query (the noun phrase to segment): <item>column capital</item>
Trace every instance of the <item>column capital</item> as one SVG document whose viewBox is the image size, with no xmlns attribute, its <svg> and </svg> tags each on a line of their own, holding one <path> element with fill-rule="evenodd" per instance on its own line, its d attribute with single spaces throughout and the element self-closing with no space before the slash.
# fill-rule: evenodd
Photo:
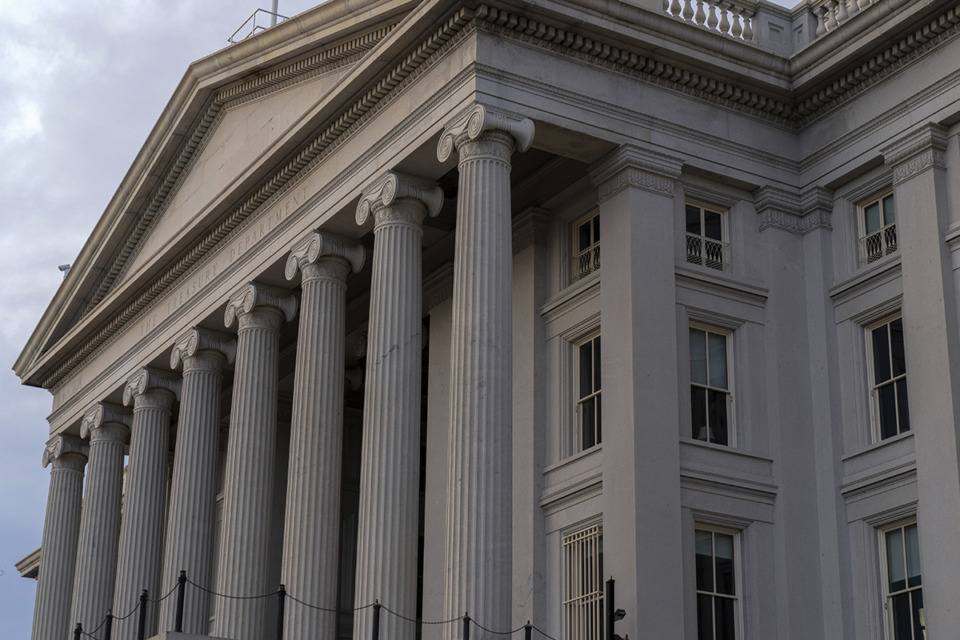
<svg viewBox="0 0 960 640">
<path fill-rule="evenodd" d="M 302 271 L 305 278 L 308 277 L 307 271 L 310 265 L 317 265 L 322 258 L 329 258 L 338 259 L 348 265 L 354 273 L 361 271 L 365 261 L 366 251 L 360 244 L 345 241 L 330 234 L 317 229 L 310 232 L 295 244 L 288 257 L 285 266 L 285 275 L 288 280 L 293 280 L 298 270 Z M 342 276 L 336 274 L 335 279 L 342 280 L 347 276 L 345 272 Z M 319 278 L 324 276 L 318 273 Z"/>
<path fill-rule="evenodd" d="M 388 221 L 401 220 L 420 224 L 424 212 L 419 210 L 422 206 L 428 216 L 435 217 L 439 212 L 444 200 L 443 190 L 434 181 L 390 170 L 379 176 L 363 190 L 356 212 L 356 223 L 363 226 L 372 215 L 376 226 Z M 420 203 L 416 211 L 410 212 L 404 208 L 398 207 L 387 208 L 391 205 L 398 205 L 407 200 L 411 200 Z M 383 215 L 388 210 L 392 215 Z M 407 220 L 411 217 L 417 219 Z"/>
<path fill-rule="evenodd" d="M 233 363 L 236 353 L 236 341 L 234 335 L 193 327 L 176 340 L 171 354 L 170 363 L 171 369 L 176 369 L 183 365 L 184 371 L 188 369 L 186 358 L 194 358 L 202 352 L 212 352 L 220 354 L 226 364 Z"/>
<path fill-rule="evenodd" d="M 88 447 L 84 445 L 79 437 L 66 434 L 59 434 L 52 437 L 45 446 L 41 462 L 45 469 L 52 461 L 56 471 L 62 464 L 73 470 L 82 471 L 88 456 Z"/>
<path fill-rule="evenodd" d="M 669 196 L 673 195 L 675 182 L 680 175 L 683 164 L 682 159 L 666 154 L 627 144 L 621 146 L 596 163 L 590 170 L 591 182 L 598 187 L 598 198 L 601 202 L 628 187 L 634 187 Z"/>
<path fill-rule="evenodd" d="M 438 144 L 437 156 L 440 161 L 444 162 L 449 159 L 455 147 L 459 148 L 462 141 L 469 140 L 476 140 L 486 132 L 497 131 L 508 134 L 513 138 L 517 151 L 523 152 L 530 148 L 534 135 L 534 124 L 530 119 L 504 111 L 480 104 L 475 104 L 463 112 L 445 127 Z"/>
<path fill-rule="evenodd" d="M 100 402 L 89 409 L 82 419 L 80 433 L 81 438 L 90 438 L 91 443 L 102 440 L 113 440 L 125 444 L 129 434 L 129 428 L 132 421 L 132 413 L 124 407 L 110 403 Z"/>
<path fill-rule="evenodd" d="M 181 385 L 180 378 L 151 368 L 143 367 L 131 376 L 124 387 L 123 400 L 124 405 L 128 406 L 133 402 L 136 410 L 146 405 L 160 409 L 169 410 L 174 400 L 179 398 Z"/>
<path fill-rule="evenodd" d="M 928 168 L 934 167 L 945 168 L 945 152 L 947 144 L 947 129 L 935 123 L 928 122 L 911 130 L 880 150 L 885 163 L 893 168 L 894 184 L 899 183 Z"/>
<path fill-rule="evenodd" d="M 295 296 L 288 291 L 267 286 L 254 282 L 250 282 L 243 286 L 230 297 L 226 308 L 224 320 L 225 326 L 229 327 L 242 316 L 250 313 L 259 308 L 271 308 L 281 313 L 284 319 L 289 322 L 295 317 L 297 310 L 297 301 Z"/>
</svg>

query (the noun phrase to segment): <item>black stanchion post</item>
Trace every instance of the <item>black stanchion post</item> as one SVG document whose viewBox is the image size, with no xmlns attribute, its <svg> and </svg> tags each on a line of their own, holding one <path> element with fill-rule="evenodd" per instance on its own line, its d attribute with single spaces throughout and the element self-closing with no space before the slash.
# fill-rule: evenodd
<svg viewBox="0 0 960 640">
<path fill-rule="evenodd" d="M 605 614 L 604 621 L 605 629 L 604 640 L 614 640 L 614 617 L 615 607 L 614 598 L 615 584 L 612 577 L 606 581 L 604 598 L 605 602 Z"/>
<path fill-rule="evenodd" d="M 75 626 L 74 633 L 74 640 L 80 640 L 82 632 L 82 625 L 79 621 Z"/>
<path fill-rule="evenodd" d="M 145 633 L 146 611 L 148 595 L 148 590 L 143 590 L 140 596 L 138 629 L 137 640 L 145 640 Z"/>
<path fill-rule="evenodd" d="M 181 569 L 178 579 L 178 588 L 175 618 L 175 632 L 183 632 L 183 618 L 184 604 L 186 577 L 186 572 Z"/>
<path fill-rule="evenodd" d="M 524 627 L 524 640 L 532 640 L 532 626 L 529 620 L 528 620 Z"/>
<path fill-rule="evenodd" d="M 463 619 L 463 640 L 470 640 L 470 617 L 468 612 L 465 612 Z"/>
<path fill-rule="evenodd" d="M 114 616 L 112 614 L 112 610 L 108 610 L 106 617 L 104 636 L 104 640 L 111 640 L 112 632 L 112 625 Z"/>
<path fill-rule="evenodd" d="M 282 583 L 278 589 L 277 596 L 278 594 L 278 612 L 277 627 L 276 640 L 283 640 L 284 628 L 285 606 L 285 600 L 286 594 L 285 587 Z"/>
<path fill-rule="evenodd" d="M 378 600 L 375 600 L 373 607 L 372 637 L 372 640 L 379 640 L 380 616 L 381 605 Z"/>
</svg>

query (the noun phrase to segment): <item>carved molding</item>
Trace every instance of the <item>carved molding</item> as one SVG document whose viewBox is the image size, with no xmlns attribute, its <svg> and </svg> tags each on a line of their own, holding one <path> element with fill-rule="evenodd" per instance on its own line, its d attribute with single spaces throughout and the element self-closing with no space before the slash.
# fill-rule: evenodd
<svg viewBox="0 0 960 640">
<path fill-rule="evenodd" d="M 629 186 L 673 197 L 675 184 L 681 173 L 683 162 L 680 158 L 630 145 L 622 145 L 595 164 L 590 170 L 591 182 L 598 187 L 598 200 L 603 201 Z"/>
<path fill-rule="evenodd" d="M 110 403 L 100 402 L 89 409 L 81 421 L 80 434 L 81 438 L 90 438 L 92 442 L 95 438 L 95 434 L 100 434 L 95 439 L 104 439 L 115 440 L 123 444 L 129 436 L 129 428 L 132 422 L 132 412 L 124 407 Z"/>
<path fill-rule="evenodd" d="M 532 245 L 545 246 L 549 243 L 549 231 L 552 218 L 548 211 L 537 207 L 529 207 L 514 216 L 512 223 L 512 234 L 513 254 L 515 255 Z"/>
<path fill-rule="evenodd" d="M 224 318 L 225 326 L 230 327 L 236 319 L 249 314 L 257 308 L 271 308 L 280 312 L 287 322 L 292 321 L 296 314 L 298 304 L 295 296 L 287 291 L 252 282 L 245 285 L 231 296 L 227 305 Z"/>
<path fill-rule="evenodd" d="M 831 218 L 833 206 L 833 191 L 819 186 L 814 186 L 801 192 L 799 190 L 767 185 L 758 189 L 754 193 L 755 208 L 760 219 L 760 231 L 771 227 L 800 235 L 804 235 L 815 229 L 831 229 Z"/>
<path fill-rule="evenodd" d="M 285 275 L 288 280 L 292 280 L 296 275 L 298 269 L 306 273 L 307 265 L 316 265 L 321 258 L 333 258 L 343 262 L 355 273 L 360 271 L 364 265 L 366 254 L 365 249 L 357 243 L 348 242 L 318 229 L 310 232 L 293 246 L 285 264 Z M 346 273 L 336 279 L 341 280 L 345 279 Z"/>
<path fill-rule="evenodd" d="M 54 461 L 54 470 L 58 469 L 58 461 L 68 469 L 82 471 L 89 452 L 87 447 L 79 437 L 67 434 L 58 434 L 49 440 L 45 446 L 41 461 L 42 467 L 46 468 L 50 463 Z"/>
<path fill-rule="evenodd" d="M 186 358 L 192 358 L 202 351 L 210 351 L 219 353 L 227 364 L 233 363 L 236 353 L 236 341 L 234 335 L 193 327 L 187 331 L 175 342 L 171 354 L 170 363 L 171 369 L 176 369 L 182 364 L 186 367 L 185 362 Z"/>
<path fill-rule="evenodd" d="M 420 225 L 424 214 L 430 217 L 436 217 L 445 201 L 443 191 L 435 181 L 394 171 L 388 171 L 375 179 L 362 191 L 356 212 L 356 223 L 362 227 L 372 216 L 375 220 L 375 228 L 384 222 L 397 221 Z M 418 203 L 416 210 L 394 206 L 404 201 L 413 201 Z"/>
<path fill-rule="evenodd" d="M 528 118 L 480 104 L 475 104 L 460 114 L 446 126 L 438 143 L 437 156 L 441 162 L 446 162 L 463 141 L 476 141 L 482 134 L 490 132 L 500 132 L 508 134 L 514 141 L 515 149 L 520 152 L 528 150 L 534 138 L 534 123 Z"/>
</svg>

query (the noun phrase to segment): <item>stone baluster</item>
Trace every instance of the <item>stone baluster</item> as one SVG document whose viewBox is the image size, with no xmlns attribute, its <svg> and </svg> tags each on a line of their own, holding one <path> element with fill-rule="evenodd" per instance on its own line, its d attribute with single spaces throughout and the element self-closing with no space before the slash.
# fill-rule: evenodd
<svg viewBox="0 0 960 640">
<path fill-rule="evenodd" d="M 180 570 L 185 571 L 189 580 L 206 588 L 212 585 L 219 443 L 219 428 L 223 367 L 233 361 L 237 349 L 234 336 L 192 327 L 174 343 L 170 360 L 171 369 L 182 368 L 182 389 L 172 475 L 161 586 L 163 595 L 176 586 Z M 193 588 L 183 604 L 183 632 L 193 634 L 206 634 L 209 622 L 209 593 Z M 175 628 L 176 599 L 170 598 L 161 603 L 159 632 L 168 631 Z"/>
<path fill-rule="evenodd" d="M 355 218 L 361 226 L 373 217 L 375 240 L 372 273 L 366 368 L 355 603 L 359 607 L 378 599 L 387 607 L 408 618 L 416 617 L 417 556 L 415 552 L 418 536 L 422 334 L 422 222 L 426 215 L 436 216 L 443 202 L 443 192 L 435 183 L 391 171 L 374 180 L 362 193 Z M 393 615 L 380 621 L 383 637 L 399 640 L 414 640 L 416 628 Z M 354 639 L 369 639 L 371 618 L 362 614 L 355 619 Z"/>
<path fill-rule="evenodd" d="M 121 504 L 123 485 L 124 447 L 129 434 L 130 412 L 119 406 L 105 403 L 99 403 L 86 413 L 81 424 L 81 438 L 90 438 L 85 491 L 81 515 L 72 603 L 71 623 L 81 623 L 84 630 L 94 630 L 103 621 L 113 602 L 116 573 Z M 120 611 L 117 615 L 125 615 L 128 611 Z"/>
<path fill-rule="evenodd" d="M 480 624 L 495 630 L 509 629 L 511 593 L 512 319 L 512 244 L 511 239 L 510 158 L 513 150 L 524 151 L 532 144 L 533 122 L 477 105 L 446 127 L 439 141 L 438 158 L 445 162 L 455 150 L 459 153 L 459 187 L 455 249 L 450 399 L 450 430 L 445 603 L 445 617 L 450 618 L 472 612 Z"/>
<path fill-rule="evenodd" d="M 87 459 L 87 450 L 78 437 L 62 434 L 50 439 L 43 452 L 42 461 L 43 468 L 52 465 L 42 540 L 42 553 L 37 586 L 31 640 L 64 640 L 72 628 L 70 608 L 76 563 L 81 511 L 84 469 Z"/>
<path fill-rule="evenodd" d="M 180 390 L 180 378 L 144 367 L 129 379 L 124 389 L 123 401 L 126 406 L 134 404 L 123 512 L 119 542 L 114 611 L 123 613 L 137 606 L 141 591 L 146 589 L 151 598 L 160 598 L 159 588 L 165 515 L 171 410 Z M 137 615 L 114 622 L 114 633 L 121 638 L 136 636 L 138 622 Z M 150 606 L 147 610 L 145 629 L 148 637 L 154 634 L 156 623 L 156 607 Z"/>
<path fill-rule="evenodd" d="M 296 298 L 288 292 L 250 282 L 229 298 L 225 314 L 226 327 L 238 323 L 237 350 L 225 475 L 220 547 L 218 561 L 217 591 L 225 595 L 246 597 L 263 595 L 277 586 L 267 584 L 271 540 L 273 487 L 277 420 L 277 401 L 279 338 L 282 322 L 293 320 L 297 307 Z M 215 597 L 214 635 L 235 640 L 261 640 L 266 634 L 266 603 L 264 599 L 250 600 Z"/>
<path fill-rule="evenodd" d="M 298 599 L 326 609 L 337 609 L 343 407 L 346 278 L 351 271 L 359 271 L 364 261 L 364 249 L 358 245 L 345 243 L 318 231 L 313 231 L 294 246 L 286 262 L 286 276 L 289 281 L 302 271 L 302 291 L 293 401 L 282 563 L 282 580 L 288 592 Z M 285 634 L 292 638 L 336 638 L 336 615 L 290 602 L 285 610 Z"/>
</svg>

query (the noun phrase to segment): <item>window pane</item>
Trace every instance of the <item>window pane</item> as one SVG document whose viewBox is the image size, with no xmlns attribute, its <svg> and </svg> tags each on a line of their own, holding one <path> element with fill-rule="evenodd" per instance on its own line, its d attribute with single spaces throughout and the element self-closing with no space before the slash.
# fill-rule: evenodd
<svg viewBox="0 0 960 640">
<path fill-rule="evenodd" d="M 690 329 L 689 341 L 690 339 L 691 381 L 698 384 L 707 384 L 706 358 L 706 332 L 698 329 Z"/>
<path fill-rule="evenodd" d="M 578 232 L 578 251 L 584 251 L 592 244 L 591 239 L 591 225 L 590 220 L 579 225 Z"/>
<path fill-rule="evenodd" d="M 902 433 L 910 430 L 909 413 L 907 394 L 907 384 L 905 379 L 901 379 L 895 383 L 897 396 L 897 405 L 899 424 L 899 431 Z"/>
<path fill-rule="evenodd" d="M 919 549 L 917 525 L 913 524 L 904 528 L 906 549 L 907 578 L 909 587 L 915 587 L 921 585 L 921 575 Z"/>
<path fill-rule="evenodd" d="M 593 363 L 594 385 L 593 390 L 598 392 L 601 388 L 601 368 L 600 364 L 601 350 L 601 338 L 599 336 L 593 340 Z"/>
<path fill-rule="evenodd" d="M 912 640 L 911 628 L 912 624 L 910 606 L 910 593 L 903 593 L 891 598 L 891 602 L 893 615 L 893 632 L 894 640 Z"/>
<path fill-rule="evenodd" d="M 893 320 L 889 325 L 890 341 L 892 357 L 892 376 L 904 375 L 906 371 L 902 319 Z"/>
<path fill-rule="evenodd" d="M 586 450 L 596 444 L 595 433 L 595 399 L 591 398 L 581 404 L 582 430 L 582 450 Z"/>
<path fill-rule="evenodd" d="M 693 234 L 702 235 L 701 227 L 700 208 L 689 205 L 686 205 L 686 231 Z"/>
<path fill-rule="evenodd" d="M 713 333 L 708 333 L 709 369 L 709 384 L 714 387 L 727 389 L 726 336 Z"/>
<path fill-rule="evenodd" d="M 734 559 L 733 536 L 726 534 L 718 533 L 714 533 L 714 539 L 716 563 L 716 592 L 728 595 L 735 595 Z"/>
<path fill-rule="evenodd" d="M 697 589 L 703 591 L 713 591 L 713 556 L 712 545 L 713 537 L 712 532 L 697 529 L 695 533 L 696 567 L 696 581 Z"/>
<path fill-rule="evenodd" d="M 715 621 L 716 633 L 715 640 L 735 640 L 734 601 L 730 598 L 714 598 L 716 622 Z"/>
<path fill-rule="evenodd" d="M 697 612 L 698 640 L 713 640 L 713 597 L 711 596 L 698 594 L 697 599 Z"/>
<path fill-rule="evenodd" d="M 872 331 L 874 369 L 874 383 L 879 384 L 890 379 L 890 359 L 888 335 L 888 325 L 878 327 Z"/>
<path fill-rule="evenodd" d="M 905 588 L 905 575 L 903 537 L 903 532 L 900 528 L 886 532 L 886 544 L 889 592 L 894 592 L 899 591 Z"/>
<path fill-rule="evenodd" d="M 722 216 L 718 213 L 708 211 L 704 211 L 704 236 L 718 241 L 722 239 Z"/>
<path fill-rule="evenodd" d="M 710 429 L 710 441 L 719 444 L 724 445 L 728 444 L 727 406 L 728 394 L 724 392 L 712 390 L 708 390 L 708 422 Z"/>
<path fill-rule="evenodd" d="M 893 194 L 884 198 L 882 202 L 883 210 L 883 222 L 885 226 L 895 222 L 895 211 Z"/>
<path fill-rule="evenodd" d="M 579 396 L 581 398 L 588 396 L 593 392 L 593 386 L 592 365 L 593 361 L 592 348 L 592 343 L 588 342 L 579 346 L 579 367 L 580 371 Z"/>
<path fill-rule="evenodd" d="M 708 432 L 706 411 L 707 407 L 706 388 L 691 386 L 691 411 L 692 437 L 701 440 L 708 441 Z"/>
<path fill-rule="evenodd" d="M 895 395 L 895 384 L 888 384 L 877 389 L 878 399 L 878 406 L 880 421 L 881 440 L 898 435 L 899 432 L 897 422 L 897 411 Z"/>
<path fill-rule="evenodd" d="M 880 208 L 879 203 L 873 203 L 865 208 L 864 211 L 865 231 L 868 235 L 880 229 L 881 225 L 880 220 Z"/>
</svg>

